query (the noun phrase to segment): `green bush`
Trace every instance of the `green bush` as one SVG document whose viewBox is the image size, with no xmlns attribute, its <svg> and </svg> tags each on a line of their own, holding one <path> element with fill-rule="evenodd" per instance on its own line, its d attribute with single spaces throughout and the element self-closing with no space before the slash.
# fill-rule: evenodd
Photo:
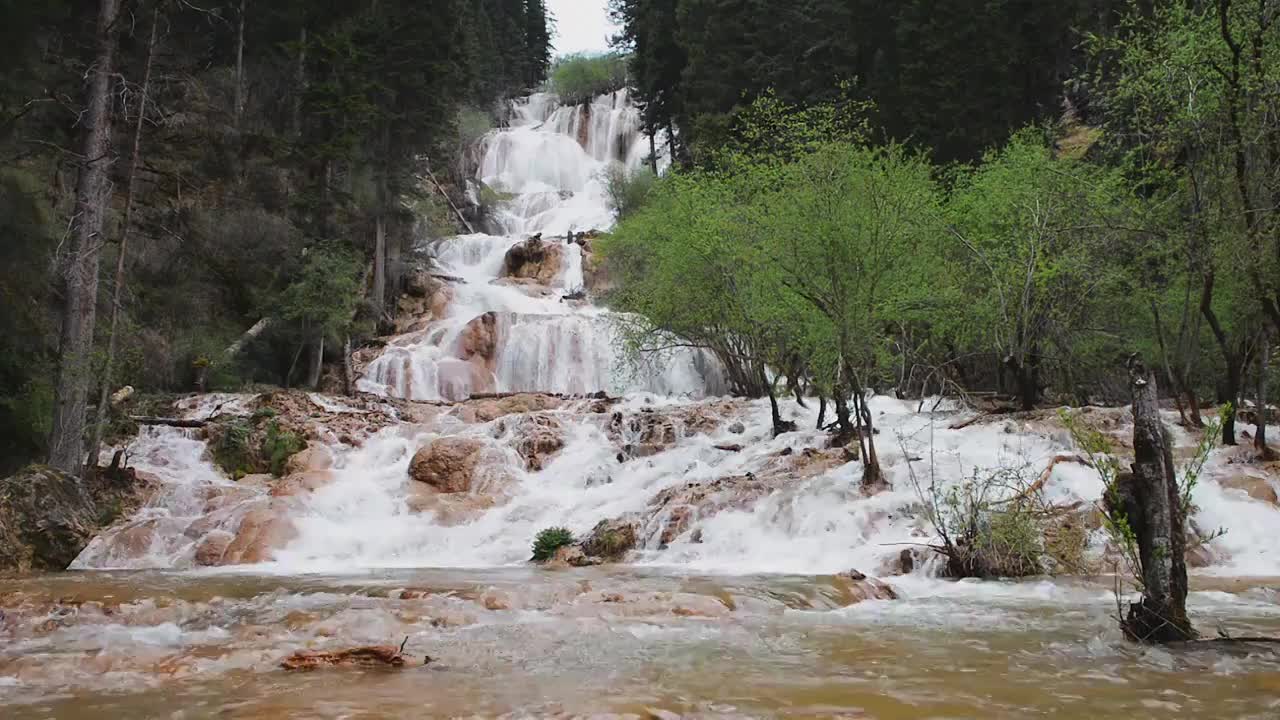
<svg viewBox="0 0 1280 720">
<path fill-rule="evenodd" d="M 265 437 L 262 442 L 262 455 L 272 476 L 281 477 L 284 473 L 285 465 L 289 457 L 305 448 L 306 444 L 304 440 L 295 433 L 281 429 L 277 421 L 272 420 L 267 424 Z"/>
<path fill-rule="evenodd" d="M 233 479 L 238 479 L 253 472 L 253 461 L 250 444 L 253 429 L 249 422 L 243 419 L 236 419 L 225 426 L 212 446 L 213 461 Z"/>
<path fill-rule="evenodd" d="M 532 546 L 533 560 L 540 562 L 550 560 L 559 548 L 572 544 L 574 540 L 572 532 L 565 527 L 550 527 L 539 532 L 536 536 Z"/>
<path fill-rule="evenodd" d="M 597 96 L 613 92 L 626 86 L 628 56 L 618 53 L 597 54 L 577 54 L 565 56 L 557 60 L 551 71 L 549 83 L 551 92 L 555 93 L 563 103 L 573 105 L 588 103 Z"/>
<path fill-rule="evenodd" d="M 605 172 L 606 191 L 610 207 L 619 221 L 631 216 L 643 207 L 657 179 L 649 168 L 643 167 L 630 172 L 622 164 L 613 164 Z"/>
</svg>

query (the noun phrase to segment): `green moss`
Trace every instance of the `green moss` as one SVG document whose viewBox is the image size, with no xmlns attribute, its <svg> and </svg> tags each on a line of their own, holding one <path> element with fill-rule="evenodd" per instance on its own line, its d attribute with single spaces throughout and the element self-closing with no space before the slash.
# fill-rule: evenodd
<svg viewBox="0 0 1280 720">
<path fill-rule="evenodd" d="M 238 479 L 253 472 L 253 459 L 250 451 L 253 428 L 245 419 L 236 419 L 227 424 L 212 446 L 212 453 L 215 464 L 225 471 L 232 479 Z"/>
<path fill-rule="evenodd" d="M 559 548 L 572 544 L 574 540 L 572 532 L 565 527 L 551 527 L 542 530 L 536 536 L 532 546 L 533 559 L 540 562 L 551 559 Z"/>
<path fill-rule="evenodd" d="M 278 477 L 283 475 L 288 458 L 305 448 L 306 444 L 304 440 L 295 433 L 281 429 L 277 421 L 273 420 L 268 423 L 261 448 L 263 457 L 271 474 Z"/>
</svg>

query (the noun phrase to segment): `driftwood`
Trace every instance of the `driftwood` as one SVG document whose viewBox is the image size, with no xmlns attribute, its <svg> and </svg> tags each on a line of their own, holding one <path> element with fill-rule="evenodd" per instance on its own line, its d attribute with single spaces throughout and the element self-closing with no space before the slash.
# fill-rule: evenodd
<svg viewBox="0 0 1280 720">
<path fill-rule="evenodd" d="M 466 284 L 466 280 L 462 277 L 436 272 L 429 272 L 429 276 L 437 279 L 460 284 Z"/>
<path fill-rule="evenodd" d="M 180 428 L 201 428 L 208 425 L 208 420 L 196 420 L 176 418 L 171 418 L 144 416 L 130 416 L 130 420 L 140 425 L 165 426 Z"/>
<path fill-rule="evenodd" d="M 404 643 L 399 648 L 392 646 L 368 646 L 336 651 L 298 651 L 282 661 L 280 665 L 283 669 L 293 671 L 311 671 L 326 667 L 348 666 L 363 667 L 402 667 L 406 665 L 406 659 L 403 653 Z M 429 663 L 432 658 L 426 657 L 423 664 Z"/>
<path fill-rule="evenodd" d="M 1090 461 L 1078 455 L 1070 454 L 1060 454 L 1053 457 L 1047 466 L 1033 483 L 1015 497 L 1013 501 L 1023 500 L 1040 491 L 1051 477 L 1054 469 L 1058 464 L 1071 462 L 1081 464 L 1087 467 L 1094 467 Z"/>
<path fill-rule="evenodd" d="M 238 339 L 225 349 L 223 355 L 228 358 L 233 358 L 239 354 L 245 346 L 259 336 L 275 322 L 275 318 L 267 316 L 261 319 L 250 328 Z"/>
<path fill-rule="evenodd" d="M 445 191 L 443 187 L 429 167 L 424 162 L 424 169 L 437 190 L 446 200 L 458 219 L 471 235 L 476 232 L 473 227 L 453 201 L 450 195 Z"/>
</svg>

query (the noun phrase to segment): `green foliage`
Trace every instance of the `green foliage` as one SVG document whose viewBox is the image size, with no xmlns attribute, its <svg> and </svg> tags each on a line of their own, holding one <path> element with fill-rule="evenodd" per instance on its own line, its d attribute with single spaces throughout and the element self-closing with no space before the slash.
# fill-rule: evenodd
<svg viewBox="0 0 1280 720">
<path fill-rule="evenodd" d="M 536 536 L 532 546 L 532 560 L 542 562 L 552 559 L 559 548 L 570 545 L 575 541 L 572 532 L 565 527 L 552 527 L 541 530 Z"/>
<path fill-rule="evenodd" d="M 644 205 L 657 179 L 649 168 L 642 167 L 630 172 L 621 163 L 614 163 L 605 172 L 606 192 L 610 206 L 619 221 L 637 213 Z"/>
<path fill-rule="evenodd" d="M 340 247 L 319 247 L 310 249 L 296 280 L 285 288 L 274 304 L 280 317 L 286 321 L 304 327 L 312 333 L 320 332 L 327 337 L 340 337 L 349 327 L 355 312 L 360 295 L 360 282 L 364 264 L 360 257 L 353 252 Z"/>
<path fill-rule="evenodd" d="M 271 419 L 267 424 L 261 447 L 261 454 L 265 462 L 266 467 L 271 474 L 277 477 L 284 475 L 285 465 L 289 457 L 306 448 L 306 441 L 295 433 L 282 429 L 277 420 Z"/>
<path fill-rule="evenodd" d="M 578 54 L 565 56 L 557 59 L 550 72 L 549 88 L 563 103 L 573 105 L 588 103 L 597 97 L 623 88 L 627 82 L 627 59 L 624 55 L 616 53 L 600 54 Z"/>
<path fill-rule="evenodd" d="M 210 447 L 214 463 L 235 480 L 253 472 L 253 454 L 251 446 L 251 437 L 253 433 L 253 426 L 245 419 L 236 419 L 224 425 L 217 439 Z"/>
</svg>

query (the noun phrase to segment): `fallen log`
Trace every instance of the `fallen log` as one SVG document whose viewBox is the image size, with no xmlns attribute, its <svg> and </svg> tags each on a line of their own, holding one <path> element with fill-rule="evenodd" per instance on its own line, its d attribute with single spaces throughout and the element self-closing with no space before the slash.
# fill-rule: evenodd
<svg viewBox="0 0 1280 720">
<path fill-rule="evenodd" d="M 365 667 L 403 667 L 406 663 L 402 644 L 400 648 L 393 646 L 374 646 L 360 647 L 337 651 L 298 651 L 281 662 L 279 666 L 288 671 L 311 671 L 326 667 L 348 666 Z M 424 664 L 430 662 L 430 658 L 426 657 Z"/>
<path fill-rule="evenodd" d="M 1060 454 L 1053 457 L 1046 468 L 1042 471 L 1037 480 L 1016 496 L 1009 501 L 1016 502 L 1027 498 L 1042 489 L 1050 478 L 1055 467 L 1062 463 L 1077 463 L 1092 468 L 1093 464 L 1087 459 L 1075 454 Z"/>
<path fill-rule="evenodd" d="M 201 428 L 207 426 L 208 420 L 196 420 L 176 418 L 153 417 L 147 416 L 130 416 L 130 420 L 140 425 L 161 426 L 166 426 L 180 428 Z"/>
</svg>

